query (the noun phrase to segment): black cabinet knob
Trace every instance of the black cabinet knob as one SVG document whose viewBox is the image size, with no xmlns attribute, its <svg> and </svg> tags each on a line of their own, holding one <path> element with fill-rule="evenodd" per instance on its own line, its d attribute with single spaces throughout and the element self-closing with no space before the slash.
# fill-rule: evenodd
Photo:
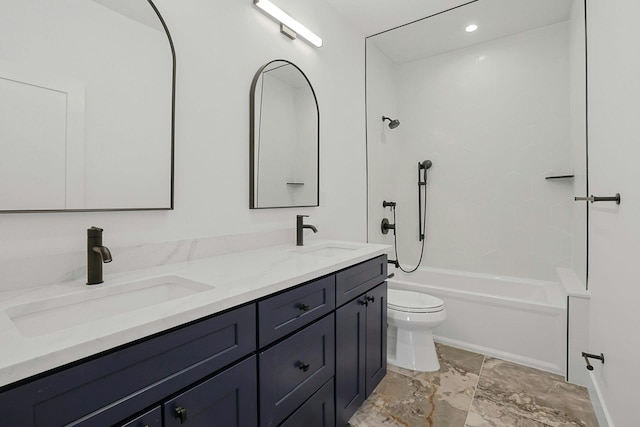
<svg viewBox="0 0 640 427">
<path fill-rule="evenodd" d="M 303 312 L 306 312 L 310 310 L 310 306 L 305 304 L 299 303 L 297 306 L 298 309 Z"/>
<path fill-rule="evenodd" d="M 181 407 L 177 407 L 176 409 L 175 407 L 175 418 L 179 418 L 180 419 L 180 423 L 183 424 L 187 421 L 187 411 L 185 408 Z"/>
<path fill-rule="evenodd" d="M 309 370 L 310 366 L 309 364 L 305 364 L 304 362 L 299 362 L 298 368 L 304 372 L 307 372 Z"/>
<path fill-rule="evenodd" d="M 370 302 L 374 302 L 375 301 L 375 297 L 371 296 L 366 296 L 366 301 Z"/>
<path fill-rule="evenodd" d="M 358 304 L 361 305 L 363 305 L 368 306 L 368 302 L 365 298 L 365 300 L 358 300 Z"/>
</svg>

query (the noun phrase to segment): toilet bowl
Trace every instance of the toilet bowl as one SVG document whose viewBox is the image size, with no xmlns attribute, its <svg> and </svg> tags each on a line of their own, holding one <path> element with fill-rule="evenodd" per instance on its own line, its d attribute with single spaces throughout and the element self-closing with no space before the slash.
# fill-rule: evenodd
<svg viewBox="0 0 640 427">
<path fill-rule="evenodd" d="M 387 312 L 388 316 L 388 363 L 399 367 L 416 371 L 427 372 L 438 371 L 440 367 L 431 331 L 446 319 L 446 312 L 443 301 L 435 297 L 419 292 L 389 289 L 388 294 Z"/>
</svg>

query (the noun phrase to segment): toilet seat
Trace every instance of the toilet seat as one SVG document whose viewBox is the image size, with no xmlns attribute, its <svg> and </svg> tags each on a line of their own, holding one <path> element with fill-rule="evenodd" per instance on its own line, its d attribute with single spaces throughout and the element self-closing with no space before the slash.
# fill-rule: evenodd
<svg viewBox="0 0 640 427">
<path fill-rule="evenodd" d="M 441 299 L 422 293 L 402 290 L 390 289 L 389 288 L 387 305 L 389 309 L 403 312 L 414 313 L 434 313 L 444 310 L 444 303 Z"/>
</svg>

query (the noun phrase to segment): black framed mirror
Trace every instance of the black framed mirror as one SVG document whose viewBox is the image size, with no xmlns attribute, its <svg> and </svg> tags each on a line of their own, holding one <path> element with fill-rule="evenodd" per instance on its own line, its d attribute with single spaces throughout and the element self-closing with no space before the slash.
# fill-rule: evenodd
<svg viewBox="0 0 640 427">
<path fill-rule="evenodd" d="M 298 207 L 314 207 L 319 205 L 319 109 L 315 92 L 309 80 L 302 70 L 290 61 L 278 59 L 267 63 L 258 70 L 252 82 L 250 96 L 250 209 Z"/>
<path fill-rule="evenodd" d="M 4 0 L 0 5 L 0 38 L 8 41 L 0 52 L 0 213 L 80 211 L 142 210 L 173 210 L 174 114 L 176 56 L 169 30 L 152 0 Z"/>
</svg>

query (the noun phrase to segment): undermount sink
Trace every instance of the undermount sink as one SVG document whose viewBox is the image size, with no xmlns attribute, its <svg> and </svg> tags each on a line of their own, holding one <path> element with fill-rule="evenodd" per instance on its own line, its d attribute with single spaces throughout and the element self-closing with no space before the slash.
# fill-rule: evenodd
<svg viewBox="0 0 640 427">
<path fill-rule="evenodd" d="M 328 257 L 337 256 L 356 250 L 361 249 L 364 245 L 357 244 L 329 243 L 320 245 L 307 247 L 300 249 L 295 250 L 290 252 L 296 253 Z"/>
<path fill-rule="evenodd" d="M 115 285 L 104 284 L 85 289 L 77 294 L 68 295 L 41 300 L 9 308 L 6 312 L 19 332 L 24 336 L 30 337 L 44 335 L 91 321 L 103 319 L 181 298 L 186 296 L 213 289 L 215 287 L 176 276 L 164 276 L 155 278 Z"/>
</svg>

